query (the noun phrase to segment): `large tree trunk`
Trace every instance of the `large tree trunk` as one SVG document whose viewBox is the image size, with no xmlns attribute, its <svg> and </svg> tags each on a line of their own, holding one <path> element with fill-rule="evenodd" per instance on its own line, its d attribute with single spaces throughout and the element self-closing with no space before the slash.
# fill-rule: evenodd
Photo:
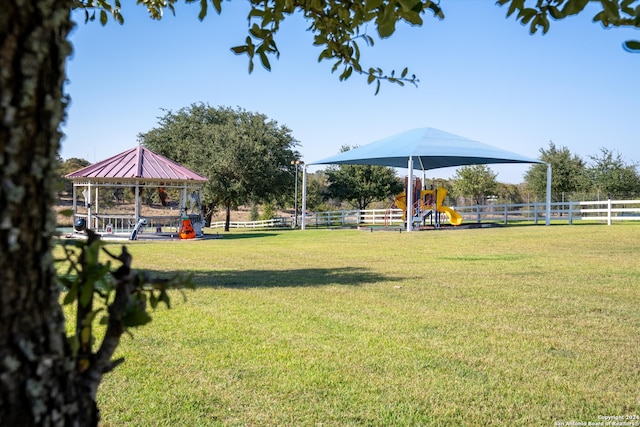
<svg viewBox="0 0 640 427">
<path fill-rule="evenodd" d="M 231 202 L 226 200 L 225 205 L 226 213 L 225 220 L 225 224 L 224 231 L 229 233 L 230 229 L 231 207 Z"/>
<path fill-rule="evenodd" d="M 55 219 L 51 212 L 54 195 L 54 166 L 61 135 L 59 129 L 64 116 L 65 101 L 63 96 L 64 66 L 72 48 L 66 40 L 72 25 L 70 20 L 71 0 L 54 0 L 47 2 L 28 0 L 11 0 L 3 3 L 0 21 L 0 141 L 2 147 L 0 174 L 0 426 L 63 425 L 90 425 L 96 423 L 97 412 L 93 400 L 84 397 L 64 333 L 64 323 L 51 255 L 51 239 Z"/>
</svg>

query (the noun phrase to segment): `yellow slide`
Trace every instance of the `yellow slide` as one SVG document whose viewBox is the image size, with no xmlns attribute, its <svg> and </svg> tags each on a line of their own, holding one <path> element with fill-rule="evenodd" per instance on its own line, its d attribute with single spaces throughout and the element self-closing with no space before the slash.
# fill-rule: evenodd
<svg viewBox="0 0 640 427">
<path fill-rule="evenodd" d="M 443 212 L 448 216 L 449 220 L 450 223 L 455 226 L 458 226 L 462 224 L 462 217 L 458 212 L 453 209 L 449 207 L 443 206 L 441 206 L 437 208 L 438 213 L 439 212 Z"/>
<path fill-rule="evenodd" d="M 406 196 L 404 192 L 400 194 L 396 196 L 395 195 L 394 202 L 395 206 L 403 211 L 402 221 L 403 219 L 403 222 L 406 218 Z"/>
<path fill-rule="evenodd" d="M 437 190 L 436 211 L 446 214 L 451 225 L 457 226 L 461 225 L 463 220 L 461 215 L 453 209 L 442 204 L 447 193 L 447 190 L 443 188 L 438 188 Z M 423 211 L 433 210 L 434 190 L 422 190 L 420 193 L 420 209 Z M 406 196 L 404 192 L 394 197 L 395 204 L 398 208 L 403 210 L 403 220 L 406 220 Z"/>
<path fill-rule="evenodd" d="M 427 210 L 432 209 L 434 196 L 434 193 L 437 193 L 436 202 L 436 211 L 446 214 L 451 225 L 458 226 L 462 224 L 462 216 L 452 208 L 442 205 L 443 202 L 447 194 L 447 190 L 444 188 L 438 188 L 435 190 L 421 190 L 421 205 L 422 209 Z"/>
</svg>

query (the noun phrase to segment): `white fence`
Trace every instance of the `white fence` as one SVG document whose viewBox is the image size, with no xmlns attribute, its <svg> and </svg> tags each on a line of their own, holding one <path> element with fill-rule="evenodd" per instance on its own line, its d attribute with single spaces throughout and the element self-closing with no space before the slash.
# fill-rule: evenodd
<svg viewBox="0 0 640 427">
<path fill-rule="evenodd" d="M 588 221 L 605 222 L 610 226 L 613 222 L 631 220 L 640 221 L 640 200 L 606 200 L 602 201 L 560 202 L 551 204 L 550 216 L 551 221 L 572 224 L 576 221 Z M 463 217 L 463 224 L 494 223 L 506 224 L 510 223 L 527 222 L 535 224 L 546 224 L 546 203 L 538 203 L 510 204 L 496 204 L 452 207 Z M 402 227 L 404 223 L 401 209 L 374 209 L 370 210 L 346 210 L 308 213 L 304 218 L 306 227 L 333 227 L 378 226 Z M 234 222 L 229 223 L 231 228 L 250 228 L 293 227 L 302 225 L 303 216 L 298 216 L 297 221 L 293 217 L 285 218 L 278 218 L 266 221 Z M 438 218 L 441 225 L 448 224 L 447 216 L 442 212 Z M 211 228 L 224 228 L 224 222 L 216 222 L 211 224 Z M 427 226 L 433 219 L 428 216 L 425 220 Z"/>
<path fill-rule="evenodd" d="M 606 221 L 609 226 L 613 221 L 640 220 L 640 200 L 605 200 L 603 201 L 557 202 L 551 204 L 550 215 L 551 221 L 566 221 L 569 225 L 576 221 Z M 477 223 L 488 222 L 499 222 L 505 224 L 512 222 L 528 221 L 537 224 L 541 222 L 546 223 L 546 203 L 533 203 L 529 204 L 519 204 L 485 205 L 458 207 L 453 208 L 461 214 L 464 222 L 473 222 Z"/>
<path fill-rule="evenodd" d="M 230 228 L 274 228 L 292 227 L 294 222 L 294 218 L 275 218 L 270 220 L 250 221 L 230 221 Z M 212 222 L 210 226 L 212 228 L 224 228 L 225 224 L 225 221 L 218 221 L 216 222 Z"/>
</svg>

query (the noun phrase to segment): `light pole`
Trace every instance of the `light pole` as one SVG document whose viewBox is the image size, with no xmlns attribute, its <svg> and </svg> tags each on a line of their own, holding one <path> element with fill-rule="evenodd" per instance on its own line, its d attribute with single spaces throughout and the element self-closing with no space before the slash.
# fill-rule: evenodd
<svg viewBox="0 0 640 427">
<path fill-rule="evenodd" d="M 300 160 L 294 160 L 296 161 L 291 161 L 291 164 L 295 166 L 295 179 L 294 202 L 294 209 L 295 213 L 294 222 L 294 227 L 297 228 L 298 224 L 298 220 L 297 222 L 298 216 L 298 166 L 300 165 L 304 165 L 304 162 Z"/>
</svg>

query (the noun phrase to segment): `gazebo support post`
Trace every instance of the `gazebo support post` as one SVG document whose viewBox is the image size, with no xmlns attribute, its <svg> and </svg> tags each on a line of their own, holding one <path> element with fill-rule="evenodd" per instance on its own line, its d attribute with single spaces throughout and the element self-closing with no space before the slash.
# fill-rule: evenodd
<svg viewBox="0 0 640 427">
<path fill-rule="evenodd" d="M 76 183 L 73 183 L 72 190 L 72 199 L 73 219 L 73 224 L 75 225 L 76 216 L 77 212 L 77 187 Z"/>
<path fill-rule="evenodd" d="M 181 207 L 180 216 L 181 216 L 180 220 L 181 220 L 183 216 L 187 216 L 188 212 L 188 199 L 187 188 L 187 184 L 185 183 L 183 187 L 181 200 L 181 204 L 180 209 Z"/>
<path fill-rule="evenodd" d="M 95 186 L 95 193 L 94 197 L 95 203 L 94 201 L 95 207 L 95 211 L 94 213 L 96 214 L 95 225 L 94 229 L 97 231 L 99 227 L 99 220 L 97 216 L 99 215 L 99 186 Z"/>
<path fill-rule="evenodd" d="M 135 218 L 134 223 L 134 227 L 136 226 L 140 217 L 140 208 L 139 197 L 140 193 L 139 182 L 140 181 L 136 180 L 135 191 L 135 204 L 134 208 L 135 210 L 134 214 Z"/>
<path fill-rule="evenodd" d="M 409 156 L 408 163 L 408 178 L 406 200 L 406 212 L 405 217 L 407 221 L 406 230 L 407 232 L 411 232 L 413 228 L 413 160 L 412 156 Z"/>
<path fill-rule="evenodd" d="M 87 185 L 87 219 L 86 226 L 87 228 L 91 228 L 92 224 L 92 197 L 91 184 L 90 181 Z"/>
</svg>

